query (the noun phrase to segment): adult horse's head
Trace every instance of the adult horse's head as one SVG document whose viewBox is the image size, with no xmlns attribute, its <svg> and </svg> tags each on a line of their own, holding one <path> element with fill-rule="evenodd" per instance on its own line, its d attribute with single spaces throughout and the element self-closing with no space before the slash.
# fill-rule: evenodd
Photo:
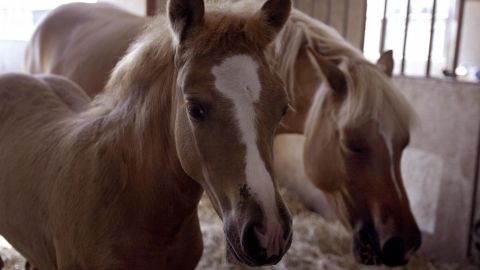
<svg viewBox="0 0 480 270">
<path fill-rule="evenodd" d="M 210 8 L 205 12 L 203 0 L 169 0 L 168 15 L 174 38 L 173 42 L 176 50 L 175 61 L 178 71 L 177 79 L 179 106 L 176 114 L 175 127 L 175 137 L 178 155 L 182 166 L 188 175 L 203 186 L 223 221 L 229 249 L 239 261 L 253 266 L 277 263 L 288 249 L 291 242 L 291 217 L 278 192 L 272 173 L 272 144 L 276 129 L 286 109 L 287 97 L 281 81 L 268 65 L 263 54 L 264 49 L 282 28 L 288 18 L 291 7 L 290 0 L 269 0 L 254 14 L 242 13 Z"/>
<path fill-rule="evenodd" d="M 306 124 L 305 166 L 307 174 L 314 184 L 325 192 L 327 198 L 344 223 L 352 228 L 354 236 L 354 252 L 356 259 L 365 264 L 377 264 L 382 263 L 392 266 L 405 264 L 413 251 L 419 248 L 421 241 L 421 235 L 411 211 L 400 173 L 400 163 L 402 152 L 409 142 L 409 130 L 412 119 L 410 107 L 394 87 L 390 80 L 393 63 L 391 52 L 384 54 L 376 66 L 363 60 L 333 59 L 339 66 L 329 59 L 318 54 L 314 49 L 310 49 L 327 81 L 316 96 Z"/>
</svg>

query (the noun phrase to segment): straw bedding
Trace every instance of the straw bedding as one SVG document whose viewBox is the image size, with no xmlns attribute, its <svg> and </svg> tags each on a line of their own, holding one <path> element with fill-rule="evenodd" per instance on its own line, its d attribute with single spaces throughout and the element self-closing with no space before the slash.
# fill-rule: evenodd
<svg viewBox="0 0 480 270">
<path fill-rule="evenodd" d="M 261 269 L 300 269 L 311 270 L 370 269 L 389 269 L 385 267 L 372 267 L 362 266 L 356 263 L 351 253 L 351 236 L 337 221 L 327 221 L 316 214 L 304 208 L 296 198 L 282 191 L 291 211 L 294 216 L 294 237 L 291 248 L 280 263 L 273 267 L 265 267 Z M 209 200 L 204 196 L 199 206 L 199 214 L 201 221 L 204 243 L 204 253 L 197 269 L 249 269 L 236 265 L 229 264 L 225 257 L 225 241 L 221 222 L 212 207 Z M 396 269 L 421 270 L 457 270 L 464 269 L 473 270 L 474 266 L 454 264 L 443 264 L 435 263 L 416 255 L 406 267 Z M 5 270 L 17 270 L 24 269 L 24 259 L 12 249 L 7 247 L 0 247 L 0 253 L 5 262 Z"/>
</svg>

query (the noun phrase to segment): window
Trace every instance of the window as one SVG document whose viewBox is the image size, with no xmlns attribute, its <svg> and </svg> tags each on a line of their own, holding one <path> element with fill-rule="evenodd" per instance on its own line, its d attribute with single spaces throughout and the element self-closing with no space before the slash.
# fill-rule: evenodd
<svg viewBox="0 0 480 270">
<path fill-rule="evenodd" d="M 98 2 L 95 0 L 85 0 L 81 1 L 67 0 L 19 0 L 15 1 L 7 0 L 0 0 L 0 72 L 11 72 L 23 70 L 23 56 L 26 44 L 34 30 L 35 27 L 47 12 L 63 4 L 74 2 Z"/>
<path fill-rule="evenodd" d="M 396 63 L 394 73 L 417 76 L 429 76 L 442 77 L 450 71 L 456 61 L 456 45 L 457 34 L 456 27 L 458 23 L 457 17 L 458 1 L 453 0 L 367 0 L 366 26 L 364 52 L 367 58 L 373 61 L 379 57 L 380 51 L 393 50 Z"/>
<path fill-rule="evenodd" d="M 98 2 L 93 0 L 76 1 L 72 0 L 22 0 L 18 1 L 4 0 L 0 0 L 0 40 L 28 40 L 33 32 L 35 26 L 47 12 L 63 4 L 74 2 Z"/>
</svg>

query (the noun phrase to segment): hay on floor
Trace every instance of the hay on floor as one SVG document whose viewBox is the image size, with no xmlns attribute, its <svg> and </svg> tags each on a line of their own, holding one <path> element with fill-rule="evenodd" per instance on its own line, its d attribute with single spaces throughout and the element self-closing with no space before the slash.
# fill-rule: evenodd
<svg viewBox="0 0 480 270">
<path fill-rule="evenodd" d="M 325 270 L 390 269 L 386 267 L 363 266 L 356 263 L 351 252 L 351 235 L 336 221 L 327 221 L 318 215 L 308 210 L 293 197 L 282 192 L 294 217 L 293 225 L 294 231 L 292 246 L 279 264 L 271 267 L 264 267 L 258 269 L 278 269 Z M 229 264 L 225 257 L 225 241 L 222 224 L 206 196 L 204 196 L 199 206 L 199 215 L 201 223 L 204 242 L 204 252 L 197 269 L 248 269 L 250 268 Z M 458 264 L 445 264 L 435 263 L 417 254 L 406 267 L 399 267 L 394 269 L 421 270 L 475 270 L 474 266 Z M 0 241 L 0 254 L 4 261 L 6 270 L 17 270 L 24 269 L 24 259 L 7 244 Z"/>
</svg>

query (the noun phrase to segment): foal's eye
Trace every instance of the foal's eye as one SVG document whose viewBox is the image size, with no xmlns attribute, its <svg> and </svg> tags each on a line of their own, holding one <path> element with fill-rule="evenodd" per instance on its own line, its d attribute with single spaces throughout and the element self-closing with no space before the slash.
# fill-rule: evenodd
<svg viewBox="0 0 480 270">
<path fill-rule="evenodd" d="M 189 103 L 187 106 L 187 110 L 189 115 L 193 120 L 200 121 L 204 120 L 206 116 L 206 111 L 201 105 L 192 103 Z"/>
</svg>

